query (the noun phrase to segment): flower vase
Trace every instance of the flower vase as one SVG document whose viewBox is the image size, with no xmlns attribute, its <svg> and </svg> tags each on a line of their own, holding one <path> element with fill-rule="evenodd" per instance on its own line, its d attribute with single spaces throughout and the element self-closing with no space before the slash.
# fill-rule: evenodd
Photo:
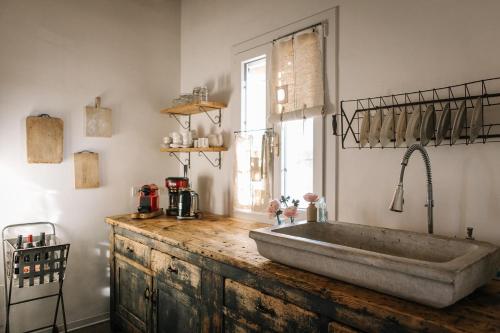
<svg viewBox="0 0 500 333">
<path fill-rule="evenodd" d="M 310 202 L 308 207 L 307 210 L 307 222 L 317 222 L 317 209 L 314 203 L 312 202 Z"/>
<path fill-rule="evenodd" d="M 281 219 L 280 219 L 279 215 L 276 215 L 277 223 L 277 225 L 281 225 L 282 223 Z"/>
</svg>

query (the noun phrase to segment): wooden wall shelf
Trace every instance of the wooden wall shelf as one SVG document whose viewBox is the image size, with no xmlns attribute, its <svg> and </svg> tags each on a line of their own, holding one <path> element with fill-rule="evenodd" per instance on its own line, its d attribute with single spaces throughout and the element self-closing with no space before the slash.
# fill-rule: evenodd
<svg viewBox="0 0 500 333">
<path fill-rule="evenodd" d="M 208 111 L 215 110 L 219 110 L 227 107 L 226 103 L 218 102 L 207 101 L 203 102 L 185 104 L 169 108 L 161 110 L 161 113 L 167 114 L 186 115 L 190 115 L 202 113 Z"/>
<path fill-rule="evenodd" d="M 205 147 L 203 148 L 161 148 L 159 149 L 163 152 L 219 152 L 226 151 L 229 149 L 226 147 Z"/>
</svg>

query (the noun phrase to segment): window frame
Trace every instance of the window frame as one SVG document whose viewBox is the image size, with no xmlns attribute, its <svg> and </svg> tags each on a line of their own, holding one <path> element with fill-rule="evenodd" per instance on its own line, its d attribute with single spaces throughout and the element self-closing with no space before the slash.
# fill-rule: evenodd
<svg viewBox="0 0 500 333">
<path fill-rule="evenodd" d="M 333 7 L 303 19 L 302 19 L 236 44 L 232 45 L 232 76 L 238 91 L 233 92 L 234 102 L 229 103 L 238 106 L 231 115 L 233 128 L 240 131 L 241 119 L 241 85 L 235 82 L 242 82 L 242 69 L 241 62 L 265 54 L 266 58 L 266 103 L 267 113 L 270 113 L 270 74 L 272 41 L 280 37 L 308 27 L 323 21 L 326 32 L 324 50 L 325 104 L 329 117 L 338 107 L 338 35 L 337 7 Z M 338 140 L 334 137 L 326 134 L 331 130 L 326 117 L 314 117 L 314 124 L 314 175 L 313 192 L 325 197 L 331 218 L 336 218 L 338 211 L 338 175 L 336 170 L 338 161 Z M 247 218 L 274 225 L 274 221 L 268 218 L 267 213 L 251 212 L 243 212 L 235 209 L 230 199 L 229 206 L 231 216 Z M 273 198 L 277 198 L 281 189 L 281 151 L 280 160 L 275 158 L 274 177 L 271 191 Z M 274 132 L 281 134 L 281 124 L 274 124 Z M 306 217 L 304 213 L 297 218 L 300 220 Z M 272 127 L 268 122 L 266 127 Z M 304 198 L 296 198 L 302 201 Z M 331 150 L 331 154 L 326 153 Z"/>
</svg>

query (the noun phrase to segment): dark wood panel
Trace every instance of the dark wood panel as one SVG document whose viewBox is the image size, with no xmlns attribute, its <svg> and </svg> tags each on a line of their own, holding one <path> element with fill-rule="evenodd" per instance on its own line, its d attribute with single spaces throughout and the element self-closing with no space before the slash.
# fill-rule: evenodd
<svg viewBox="0 0 500 333">
<path fill-rule="evenodd" d="M 183 333 L 191 333 L 200 332 L 200 322 L 199 301 L 163 283 L 156 278 L 155 277 L 156 295 L 156 306 L 154 320 L 156 333 L 170 333 L 174 332 Z"/>
<path fill-rule="evenodd" d="M 350 327 L 349 327 L 337 322 L 330 322 L 328 325 L 328 333 L 361 333 L 361 332 Z"/>
<path fill-rule="evenodd" d="M 221 332 L 223 325 L 223 314 L 222 314 L 224 290 L 224 280 L 222 276 L 205 269 L 202 273 L 202 332 Z"/>
<path fill-rule="evenodd" d="M 238 313 L 249 321 L 257 323 L 261 326 L 277 332 L 319 332 L 320 322 L 318 315 L 309 311 L 303 309 L 293 304 L 284 302 L 283 300 L 271 296 L 232 280 L 226 278 L 224 292 L 224 305 Z"/>
</svg>

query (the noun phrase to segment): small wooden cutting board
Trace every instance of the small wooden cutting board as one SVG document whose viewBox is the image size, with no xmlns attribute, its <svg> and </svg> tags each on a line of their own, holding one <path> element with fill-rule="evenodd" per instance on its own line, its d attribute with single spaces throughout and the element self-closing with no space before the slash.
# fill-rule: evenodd
<svg viewBox="0 0 500 333">
<path fill-rule="evenodd" d="M 51 117 L 45 113 L 39 116 L 29 116 L 26 120 L 27 146 L 27 155 L 28 163 L 61 163 L 63 159 L 63 119 Z"/>
<path fill-rule="evenodd" d="M 96 188 L 100 186 L 99 177 L 99 155 L 93 152 L 83 151 L 84 152 L 75 153 L 74 156 L 75 180 L 75 189 L 92 188 Z"/>
<path fill-rule="evenodd" d="M 108 108 L 101 108 L 101 101 L 100 97 L 96 97 L 95 103 L 94 107 L 86 106 L 86 137 L 112 137 L 112 110 Z"/>
</svg>

